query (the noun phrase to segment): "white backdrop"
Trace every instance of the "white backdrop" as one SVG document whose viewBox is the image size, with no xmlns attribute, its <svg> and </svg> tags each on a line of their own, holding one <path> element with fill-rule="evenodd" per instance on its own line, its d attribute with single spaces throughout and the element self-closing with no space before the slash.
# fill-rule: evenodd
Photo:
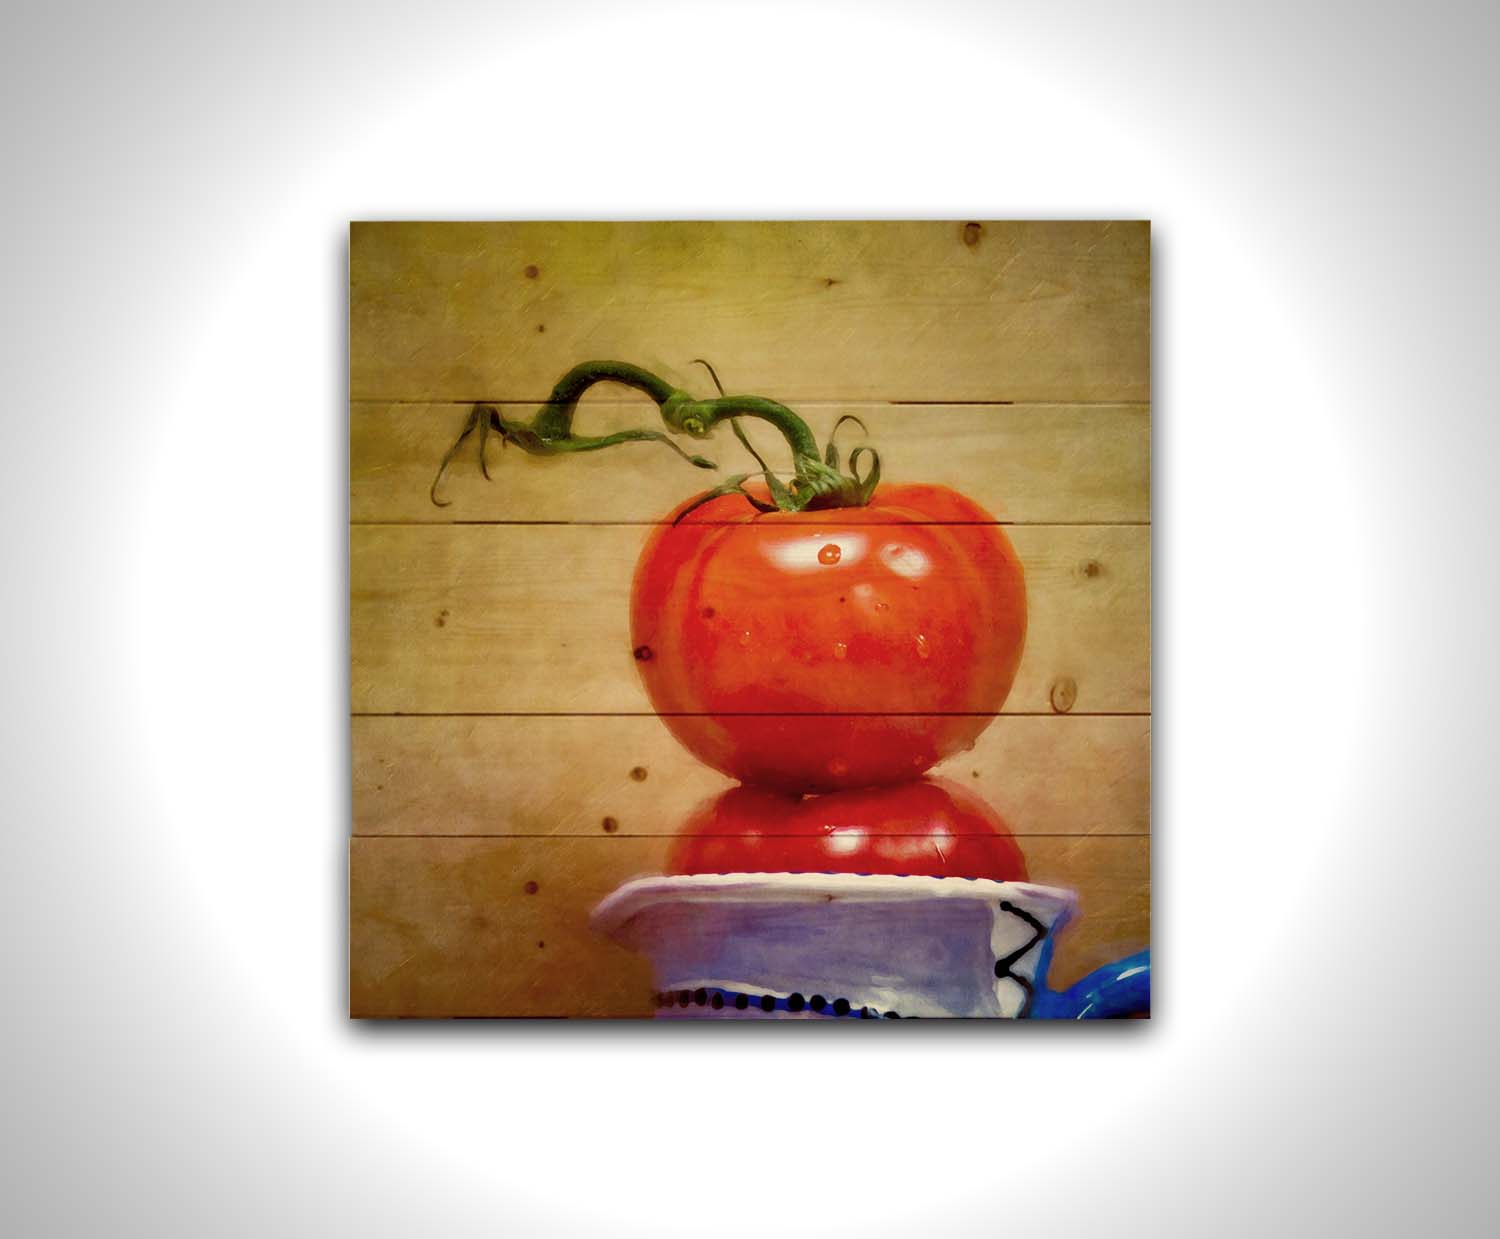
<svg viewBox="0 0 1500 1239">
<path fill-rule="evenodd" d="M 957 4 L 389 4 L 49 5 L 1 17 L 4 555 L 3 1178 L 0 1213 L 10 1233 L 290 1234 L 1047 1233 L 1489 1232 L 1494 1060 L 1495 553 L 1496 21 L 1488 6 Z M 352 1026 L 343 1018 L 347 735 L 345 225 L 350 218 L 1060 216 L 1152 218 L 1155 261 L 1156 1019 L 1121 1026 L 696 1029 L 560 1025 Z"/>
</svg>

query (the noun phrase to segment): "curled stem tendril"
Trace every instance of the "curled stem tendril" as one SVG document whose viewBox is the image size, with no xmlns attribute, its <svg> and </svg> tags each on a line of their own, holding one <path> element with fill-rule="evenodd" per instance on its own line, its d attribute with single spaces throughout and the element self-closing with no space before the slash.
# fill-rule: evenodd
<svg viewBox="0 0 1500 1239">
<path fill-rule="evenodd" d="M 469 436 L 477 430 L 481 473 L 490 479 L 486 451 L 490 434 L 533 455 L 551 456 L 600 450 L 626 442 L 662 442 L 698 468 L 717 468 L 713 462 L 685 451 L 669 435 L 707 438 L 721 421 L 728 421 L 737 438 L 755 459 L 773 501 L 768 503 L 744 490 L 750 473 L 733 476 L 679 512 L 677 519 L 712 499 L 728 494 L 740 494 L 760 511 L 795 511 L 866 505 L 880 477 L 879 457 L 872 447 L 861 445 L 849 456 L 849 474 L 840 472 L 834 437 L 846 421 L 866 429 L 858 418 L 846 414 L 836 423 L 825 453 L 821 453 L 807 424 L 790 408 L 760 396 L 727 396 L 711 363 L 696 358 L 708 371 L 720 396 L 701 401 L 645 370 L 625 362 L 589 361 L 568 370 L 530 422 L 508 418 L 492 404 L 476 403 L 456 440 L 444 455 L 430 489 L 431 502 L 446 507 L 450 501 L 439 498 L 438 488 L 449 466 Z M 601 436 L 576 435 L 572 430 L 578 402 L 585 391 L 599 382 L 618 382 L 646 393 L 657 405 L 667 430 L 630 429 Z M 792 479 L 783 483 L 754 448 L 739 422 L 745 417 L 769 422 L 786 440 L 793 454 Z M 871 463 L 862 476 L 856 463 L 867 454 Z"/>
</svg>

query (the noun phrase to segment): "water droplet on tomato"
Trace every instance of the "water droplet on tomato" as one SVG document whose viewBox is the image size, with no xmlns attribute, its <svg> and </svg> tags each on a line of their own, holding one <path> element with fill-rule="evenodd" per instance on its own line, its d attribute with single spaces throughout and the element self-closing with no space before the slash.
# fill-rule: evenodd
<svg viewBox="0 0 1500 1239">
<path fill-rule="evenodd" d="M 840 758 L 835 758 L 829 761 L 827 768 L 830 774 L 835 777 L 841 777 L 848 773 L 848 766 L 847 762 Z"/>
<path fill-rule="evenodd" d="M 748 647 L 752 639 L 750 630 L 743 630 L 739 637 L 739 643 L 741 647 Z"/>
<path fill-rule="evenodd" d="M 839 641 L 834 644 L 833 650 L 835 658 L 841 660 L 846 659 L 848 646 L 844 641 Z"/>
<path fill-rule="evenodd" d="M 826 565 L 838 564 L 842 553 L 840 548 L 837 544 L 831 543 L 822 547 L 817 554 L 819 562 Z"/>
<path fill-rule="evenodd" d="M 889 604 L 883 601 L 877 600 L 874 604 L 874 609 L 878 612 L 883 612 L 889 610 Z"/>
<path fill-rule="evenodd" d="M 926 659 L 930 657 L 931 651 L 927 638 L 923 633 L 916 636 L 916 645 L 919 658 Z"/>
</svg>

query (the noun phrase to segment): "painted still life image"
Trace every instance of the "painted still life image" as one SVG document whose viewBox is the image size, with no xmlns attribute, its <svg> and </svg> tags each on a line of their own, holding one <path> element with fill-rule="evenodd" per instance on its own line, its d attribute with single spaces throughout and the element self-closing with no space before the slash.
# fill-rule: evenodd
<svg viewBox="0 0 1500 1239">
<path fill-rule="evenodd" d="M 350 230 L 350 602 L 353 822 L 349 856 L 350 1015 L 371 1018 L 544 1017 L 831 1021 L 974 1017 L 1068 1020 L 1150 1015 L 1150 231 L 1145 221 L 957 222 L 355 223 Z"/>
</svg>

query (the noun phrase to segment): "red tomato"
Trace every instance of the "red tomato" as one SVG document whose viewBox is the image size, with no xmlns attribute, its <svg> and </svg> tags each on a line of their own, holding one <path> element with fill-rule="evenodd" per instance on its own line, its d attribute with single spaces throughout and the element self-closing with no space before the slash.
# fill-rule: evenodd
<svg viewBox="0 0 1500 1239">
<path fill-rule="evenodd" d="M 978 505 L 945 487 L 883 484 L 866 507 L 795 513 L 757 513 L 741 496 L 720 497 L 653 531 L 638 562 L 632 596 L 632 638 L 637 664 L 652 704 L 679 740 L 705 763 L 742 780 L 797 794 L 910 781 L 943 758 L 969 747 L 1005 701 L 1020 660 L 1027 621 L 1022 567 L 1002 529 Z"/>
<path fill-rule="evenodd" d="M 666 872 L 677 874 L 752 872 L 833 872 L 1027 880 L 1025 859 L 1005 823 L 982 800 L 952 782 L 925 780 L 898 786 L 839 792 L 802 799 L 753 787 L 738 787 L 703 805 L 682 829 L 668 854 Z"/>
</svg>

